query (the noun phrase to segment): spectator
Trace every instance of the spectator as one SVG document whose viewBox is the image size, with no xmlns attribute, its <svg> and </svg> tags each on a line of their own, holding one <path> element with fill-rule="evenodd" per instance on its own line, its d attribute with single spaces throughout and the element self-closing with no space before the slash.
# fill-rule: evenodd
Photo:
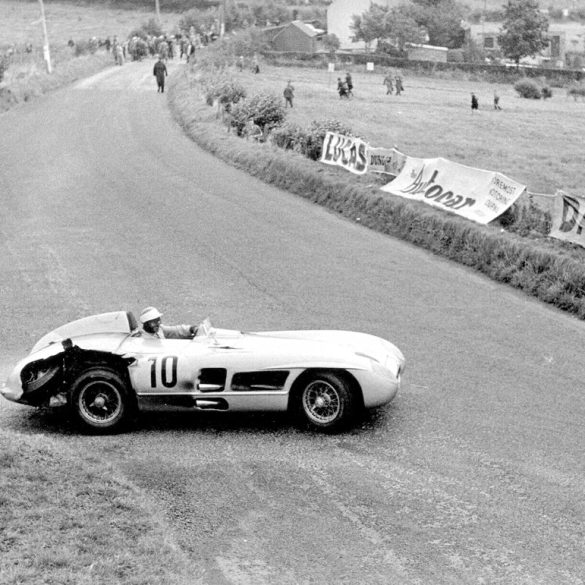
<svg viewBox="0 0 585 585">
<path fill-rule="evenodd" d="M 190 39 L 187 48 L 187 62 L 189 63 L 193 58 L 194 60 L 195 52 L 195 45 L 194 41 Z"/>
<path fill-rule="evenodd" d="M 237 67 L 240 72 L 243 72 L 244 66 L 244 58 L 241 54 L 238 58 L 237 63 L 236 62 Z"/>
<path fill-rule="evenodd" d="M 471 108 L 472 114 L 479 109 L 479 103 L 478 99 L 474 93 L 471 93 Z"/>
<path fill-rule="evenodd" d="M 348 91 L 345 82 L 340 79 L 342 78 L 338 78 L 338 82 L 337 87 L 340 98 L 345 98 L 349 99 Z"/>
<path fill-rule="evenodd" d="M 283 94 L 285 99 L 285 108 L 289 106 L 289 104 L 291 108 L 293 107 L 294 89 L 290 80 L 289 80 L 287 85 L 284 90 Z"/>
<path fill-rule="evenodd" d="M 382 83 L 386 86 L 387 90 L 386 95 L 392 94 L 393 92 L 393 82 L 392 77 L 390 73 L 388 73 L 385 77 Z"/>
<path fill-rule="evenodd" d="M 168 75 L 166 66 L 163 62 L 160 55 L 158 60 L 155 64 L 153 70 L 153 74 L 156 78 L 157 82 L 157 92 L 164 93 L 165 77 Z"/>
<path fill-rule="evenodd" d="M 402 91 L 404 91 L 404 88 L 402 83 L 402 79 L 398 74 L 395 78 L 396 95 L 401 95 Z"/>
<path fill-rule="evenodd" d="M 494 91 L 494 110 L 500 110 L 502 109 L 500 105 L 499 104 L 500 98 L 496 91 Z"/>
<path fill-rule="evenodd" d="M 256 55 L 254 55 L 252 66 L 252 69 L 253 73 L 258 74 L 260 73 L 259 61 Z"/>
<path fill-rule="evenodd" d="M 352 96 L 353 96 L 353 83 L 352 78 L 349 72 L 346 72 L 345 84 L 347 89 L 347 97 Z"/>
</svg>

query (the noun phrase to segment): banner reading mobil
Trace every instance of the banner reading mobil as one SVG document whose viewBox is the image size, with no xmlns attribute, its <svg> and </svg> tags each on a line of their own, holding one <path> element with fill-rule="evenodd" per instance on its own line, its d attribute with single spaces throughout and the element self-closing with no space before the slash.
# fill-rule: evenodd
<svg viewBox="0 0 585 585">
<path fill-rule="evenodd" d="M 469 167 L 440 158 L 426 159 L 407 157 L 404 167 L 397 177 L 381 189 L 395 195 L 424 202 L 432 206 L 455 213 L 478 223 L 487 224 L 506 210 L 514 203 L 526 187 L 499 173 Z"/>
<path fill-rule="evenodd" d="M 331 132 L 327 132 L 323 144 L 320 162 L 332 165 L 340 166 L 356 174 L 364 174 L 367 169 L 367 144 L 358 138 L 346 136 Z"/>
<path fill-rule="evenodd" d="M 562 240 L 568 241 L 579 245 L 585 247 L 585 233 L 582 232 L 585 225 L 585 198 L 579 196 L 571 195 L 559 190 L 553 207 L 552 216 L 552 224 L 550 236 Z"/>
</svg>

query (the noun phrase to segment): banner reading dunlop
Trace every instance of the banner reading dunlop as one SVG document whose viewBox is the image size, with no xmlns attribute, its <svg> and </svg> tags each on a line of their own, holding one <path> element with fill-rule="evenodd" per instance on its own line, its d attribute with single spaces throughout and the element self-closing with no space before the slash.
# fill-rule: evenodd
<svg viewBox="0 0 585 585">
<path fill-rule="evenodd" d="M 579 196 L 571 195 L 559 190 L 557 191 L 552 213 L 552 224 L 551 231 L 549 235 L 558 239 L 568 241 L 579 245 L 585 247 L 585 233 L 582 232 L 585 225 L 585 198 Z"/>
<path fill-rule="evenodd" d="M 368 161 L 367 170 L 370 172 L 385 173 L 394 175 L 398 175 L 402 169 L 406 161 L 406 155 L 402 153 L 395 148 L 389 149 L 383 148 L 369 147 L 367 151 Z"/>
<path fill-rule="evenodd" d="M 327 132 L 323 143 L 322 154 L 320 161 L 326 164 L 340 166 L 356 174 L 364 174 L 367 169 L 367 144 L 358 138 L 346 136 L 331 132 Z"/>
<path fill-rule="evenodd" d="M 426 159 L 407 157 L 403 169 L 395 179 L 380 189 L 395 195 L 424 202 L 432 206 L 455 213 L 478 223 L 487 224 L 502 213 L 514 203 L 526 187 L 499 173 L 472 168 L 440 158 Z"/>
</svg>

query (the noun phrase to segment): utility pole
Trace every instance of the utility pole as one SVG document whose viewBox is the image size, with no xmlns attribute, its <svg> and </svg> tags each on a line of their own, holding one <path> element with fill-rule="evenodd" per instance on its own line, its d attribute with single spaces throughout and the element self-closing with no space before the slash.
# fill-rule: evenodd
<svg viewBox="0 0 585 585">
<path fill-rule="evenodd" d="M 160 18 L 160 5 L 159 0 L 155 0 L 155 6 L 156 18 L 159 25 L 161 21 Z"/>
<path fill-rule="evenodd" d="M 221 39 L 224 36 L 225 32 L 226 8 L 226 0 L 222 0 L 222 2 L 220 6 L 220 26 L 219 35 Z"/>
<path fill-rule="evenodd" d="M 39 0 L 40 4 L 41 12 L 41 19 L 43 30 L 43 35 L 44 39 L 43 43 L 43 52 L 48 74 L 52 73 L 52 68 L 51 63 L 50 52 L 46 22 L 43 0 Z"/>
</svg>

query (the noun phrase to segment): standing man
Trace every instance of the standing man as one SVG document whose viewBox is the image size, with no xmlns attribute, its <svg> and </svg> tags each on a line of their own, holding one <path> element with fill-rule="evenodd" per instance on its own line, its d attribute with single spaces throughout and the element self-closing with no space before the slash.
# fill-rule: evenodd
<svg viewBox="0 0 585 585">
<path fill-rule="evenodd" d="M 391 73 L 388 73 L 385 77 L 383 81 L 383 83 L 387 88 L 386 96 L 393 93 L 393 82 Z"/>
<path fill-rule="evenodd" d="M 293 108 L 294 88 L 292 85 L 290 80 L 289 80 L 287 85 L 284 90 L 283 94 L 285 99 L 285 108 L 291 106 L 289 107 Z"/>
<path fill-rule="evenodd" d="M 479 109 L 479 103 L 478 99 L 474 93 L 471 93 L 471 108 L 472 114 Z"/>
<path fill-rule="evenodd" d="M 494 99 L 493 97 L 494 103 L 494 110 L 500 110 L 502 109 L 500 105 L 499 104 L 500 98 L 497 92 L 495 90 L 494 92 Z"/>
<path fill-rule="evenodd" d="M 396 93 L 396 95 L 400 95 L 401 93 L 404 89 L 402 82 L 402 79 L 398 74 L 395 79 Z"/>
<path fill-rule="evenodd" d="M 346 72 L 345 82 L 347 89 L 347 93 L 348 97 L 353 95 L 353 83 L 352 78 L 349 72 Z"/>
<path fill-rule="evenodd" d="M 157 92 L 164 93 L 165 77 L 168 75 L 166 65 L 163 63 L 161 55 L 158 60 L 154 65 L 153 74 L 156 78 L 158 87 Z"/>
</svg>

